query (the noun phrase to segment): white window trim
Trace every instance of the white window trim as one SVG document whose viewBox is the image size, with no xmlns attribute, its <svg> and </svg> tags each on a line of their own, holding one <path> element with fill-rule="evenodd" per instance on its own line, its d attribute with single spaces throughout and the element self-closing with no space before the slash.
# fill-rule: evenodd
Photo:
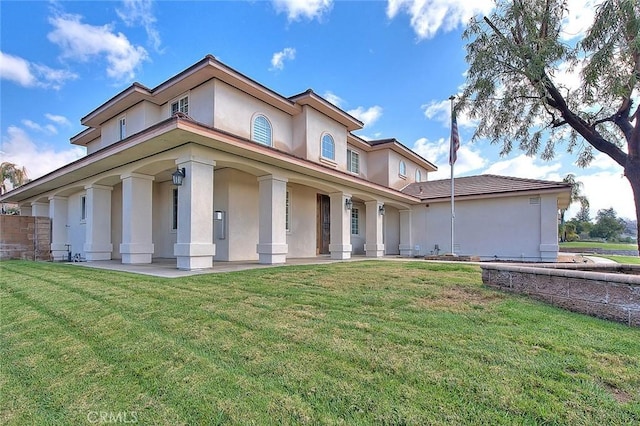
<svg viewBox="0 0 640 426">
<path fill-rule="evenodd" d="M 285 229 L 287 234 L 291 233 L 292 211 L 292 203 L 291 192 L 288 188 L 286 191 L 285 202 Z"/>
<path fill-rule="evenodd" d="M 320 158 L 335 165 L 336 164 L 337 164 L 335 159 L 336 155 L 336 147 L 335 138 L 330 134 L 331 133 L 325 132 L 321 134 L 320 143 Z M 324 140 L 326 136 L 330 136 L 332 143 L 333 141 L 333 158 L 324 156 Z"/>
<path fill-rule="evenodd" d="M 400 178 L 405 179 L 406 179 L 406 168 L 407 170 L 406 163 L 405 164 L 404 160 L 400 160 L 398 164 L 399 164 L 398 174 Z M 402 167 L 404 164 L 404 174 L 403 171 L 403 167 Z"/>
<path fill-rule="evenodd" d="M 80 199 L 80 223 L 85 225 L 86 221 L 87 206 L 86 201 L 86 195 L 82 195 Z"/>
<path fill-rule="evenodd" d="M 170 116 L 173 116 L 174 112 L 172 112 L 173 105 L 177 103 L 178 107 L 177 112 L 182 112 L 188 115 L 189 114 L 190 106 L 190 92 L 187 92 L 173 99 L 169 102 L 169 112 Z M 180 110 L 180 102 L 184 99 L 188 100 L 187 101 L 187 111 L 185 112 Z"/>
<path fill-rule="evenodd" d="M 352 174 L 357 175 L 359 175 L 361 167 L 360 166 L 360 159 L 361 155 L 360 152 L 355 150 L 351 148 L 347 148 L 347 171 Z M 353 156 L 354 154 L 357 156 L 358 160 L 357 162 L 358 166 L 358 170 L 354 171 L 351 169 Z M 351 156 L 350 157 L 349 152 L 351 152 Z"/>
<path fill-rule="evenodd" d="M 355 207 L 352 207 L 351 211 L 350 220 L 350 229 L 351 235 L 360 235 L 360 214 L 359 208 Z M 357 231 L 356 233 L 352 232 L 354 231 L 353 222 L 354 218 L 353 217 L 354 213 L 357 213 L 356 223 Z"/>
<path fill-rule="evenodd" d="M 177 215 L 177 208 L 176 211 L 176 228 L 173 228 L 174 218 L 174 202 L 173 204 L 174 196 L 174 191 L 178 191 L 178 188 L 176 188 L 172 186 L 170 186 L 169 197 L 170 201 L 169 206 L 169 230 L 171 234 L 176 234 L 177 232 L 177 226 L 178 222 Z"/>
<path fill-rule="evenodd" d="M 265 146 L 269 146 L 274 147 L 273 129 L 273 125 L 271 121 L 265 114 L 261 113 L 255 113 L 252 118 L 251 123 L 251 139 L 252 141 Z M 259 117 L 263 117 L 267 122 L 269 127 L 270 136 L 269 134 L 270 144 L 266 144 L 261 141 L 256 140 L 254 130 L 255 126 L 255 122 Z"/>
<path fill-rule="evenodd" d="M 118 125 L 119 139 L 120 140 L 126 139 L 127 135 L 127 131 L 126 126 L 127 125 L 126 120 L 126 115 L 124 115 L 119 117 L 118 121 Z"/>
</svg>

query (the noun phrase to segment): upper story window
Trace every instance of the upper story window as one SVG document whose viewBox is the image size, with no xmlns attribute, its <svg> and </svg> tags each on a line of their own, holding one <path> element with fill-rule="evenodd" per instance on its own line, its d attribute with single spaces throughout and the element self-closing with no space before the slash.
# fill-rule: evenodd
<svg viewBox="0 0 640 426">
<path fill-rule="evenodd" d="M 348 171 L 353 172 L 351 173 L 359 174 L 359 153 L 356 152 L 348 148 L 347 153 L 347 167 Z"/>
<path fill-rule="evenodd" d="M 399 175 L 405 177 L 406 175 L 406 165 L 404 161 L 402 160 L 400 160 L 399 165 Z"/>
<path fill-rule="evenodd" d="M 335 144 L 334 140 L 332 136 L 328 134 L 324 134 L 322 137 L 322 142 L 321 153 L 322 157 L 330 160 L 335 161 Z"/>
<path fill-rule="evenodd" d="M 272 146 L 272 128 L 271 124 L 267 118 L 263 115 L 258 115 L 253 119 L 252 132 L 252 140 L 261 143 L 265 145 Z"/>
<path fill-rule="evenodd" d="M 119 120 L 119 139 L 122 140 L 126 138 L 126 117 L 121 117 Z"/>
<path fill-rule="evenodd" d="M 189 112 L 189 103 L 188 96 L 179 99 L 171 104 L 171 115 L 176 114 L 174 113 L 180 112 L 186 114 L 190 113 Z"/>
<path fill-rule="evenodd" d="M 420 170 L 418 169 L 417 168 L 415 175 L 415 182 L 421 182 L 422 180 L 422 175 Z"/>
</svg>

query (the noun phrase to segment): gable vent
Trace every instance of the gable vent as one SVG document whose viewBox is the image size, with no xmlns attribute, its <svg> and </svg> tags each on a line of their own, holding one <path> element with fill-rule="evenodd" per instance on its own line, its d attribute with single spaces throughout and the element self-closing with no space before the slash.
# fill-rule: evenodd
<svg viewBox="0 0 640 426">
<path fill-rule="evenodd" d="M 529 200 L 529 204 L 532 205 L 536 205 L 540 204 L 540 197 L 530 197 Z"/>
</svg>

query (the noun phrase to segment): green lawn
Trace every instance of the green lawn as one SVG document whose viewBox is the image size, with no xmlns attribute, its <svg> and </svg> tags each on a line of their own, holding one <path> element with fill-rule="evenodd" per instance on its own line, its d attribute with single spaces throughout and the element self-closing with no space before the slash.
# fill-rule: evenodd
<svg viewBox="0 0 640 426">
<path fill-rule="evenodd" d="M 0 424 L 90 424 L 116 420 L 152 424 L 561 424 L 638 424 L 640 420 L 640 330 L 552 308 L 524 298 L 483 288 L 478 266 L 416 262 L 352 262 L 315 266 L 282 267 L 169 280 L 89 269 L 74 265 L 12 261 L 0 263 Z"/>
<path fill-rule="evenodd" d="M 599 253 L 598 257 L 601 257 L 613 260 L 618 263 L 625 264 L 640 264 L 640 257 L 634 256 L 609 255 L 600 255 Z"/>
<path fill-rule="evenodd" d="M 564 242 L 559 244 L 561 248 L 581 249 L 594 248 L 599 248 L 605 250 L 638 250 L 638 244 L 616 243 L 603 243 L 599 242 L 577 241 L 574 242 Z"/>
</svg>

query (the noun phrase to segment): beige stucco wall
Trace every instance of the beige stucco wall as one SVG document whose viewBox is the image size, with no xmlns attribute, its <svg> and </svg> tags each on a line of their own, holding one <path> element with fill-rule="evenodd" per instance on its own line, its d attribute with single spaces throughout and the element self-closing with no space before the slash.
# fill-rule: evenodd
<svg viewBox="0 0 640 426">
<path fill-rule="evenodd" d="M 229 260 L 258 260 L 257 248 L 259 232 L 259 197 L 257 177 L 237 170 L 230 169 L 228 190 L 229 208 L 226 215 L 228 222 Z"/>
<path fill-rule="evenodd" d="M 302 115 L 305 115 L 306 127 L 306 159 L 316 162 L 322 162 L 334 166 L 339 170 L 346 171 L 347 130 L 344 126 L 325 116 L 316 110 L 308 106 L 304 106 Z M 321 158 L 321 139 L 325 133 L 329 133 L 333 137 L 335 145 L 335 159 L 332 163 Z"/>
<path fill-rule="evenodd" d="M 216 79 L 215 84 L 214 111 L 214 127 L 235 134 L 243 138 L 251 139 L 251 127 L 252 121 L 256 114 L 262 114 L 267 117 L 271 124 L 274 147 L 289 153 L 293 151 L 292 117 L 288 114 Z"/>
<path fill-rule="evenodd" d="M 122 257 L 120 253 L 120 245 L 122 241 L 123 212 L 122 189 L 122 183 L 115 184 L 111 193 L 111 242 L 113 246 L 112 255 L 112 259 L 121 259 Z"/>
<path fill-rule="evenodd" d="M 305 186 L 293 184 L 288 184 L 287 188 L 290 194 L 290 208 L 291 220 L 290 229 L 287 234 L 288 253 L 287 257 L 312 257 L 316 256 L 316 237 L 317 191 L 313 188 Z"/>
<path fill-rule="evenodd" d="M 171 229 L 172 211 L 172 192 L 174 187 L 171 182 L 153 183 L 153 207 L 152 211 L 153 231 L 154 257 L 165 258 L 169 258 L 174 257 L 173 247 L 177 240 L 177 236 L 176 231 Z"/>
<path fill-rule="evenodd" d="M 398 209 L 391 206 L 385 206 L 385 212 L 383 234 L 384 236 L 383 241 L 385 245 L 385 255 L 399 255 L 400 253 L 399 249 L 400 239 L 400 217 Z"/>
<path fill-rule="evenodd" d="M 126 118 L 126 137 L 130 136 L 143 130 L 162 120 L 162 111 L 161 107 L 148 101 L 142 101 L 116 116 L 105 122 L 101 127 L 101 137 L 99 143 L 90 143 L 91 151 L 108 146 L 120 140 L 120 131 L 119 122 L 121 118 Z"/>
<path fill-rule="evenodd" d="M 86 231 L 86 226 L 85 222 L 81 220 L 81 198 L 85 195 L 85 191 L 81 191 L 69 196 L 68 201 L 68 211 L 67 220 L 68 232 L 67 236 L 68 242 L 71 246 L 72 255 L 79 253 L 83 253 Z"/>
<path fill-rule="evenodd" d="M 460 255 L 475 255 L 485 259 L 493 258 L 531 261 L 540 260 L 540 248 L 543 240 L 541 236 L 542 226 L 547 229 L 544 240 L 551 244 L 557 244 L 557 222 L 554 214 L 541 214 L 541 206 L 556 205 L 556 195 L 544 195 L 540 198 L 533 195 L 508 198 L 455 201 L 455 252 Z M 414 244 L 420 245 L 420 254 L 430 254 L 437 243 L 441 253 L 451 252 L 451 207 L 449 201 L 440 203 L 430 203 L 428 208 L 423 205 L 413 207 L 413 230 Z M 545 222 L 541 226 L 541 216 Z"/>
</svg>

